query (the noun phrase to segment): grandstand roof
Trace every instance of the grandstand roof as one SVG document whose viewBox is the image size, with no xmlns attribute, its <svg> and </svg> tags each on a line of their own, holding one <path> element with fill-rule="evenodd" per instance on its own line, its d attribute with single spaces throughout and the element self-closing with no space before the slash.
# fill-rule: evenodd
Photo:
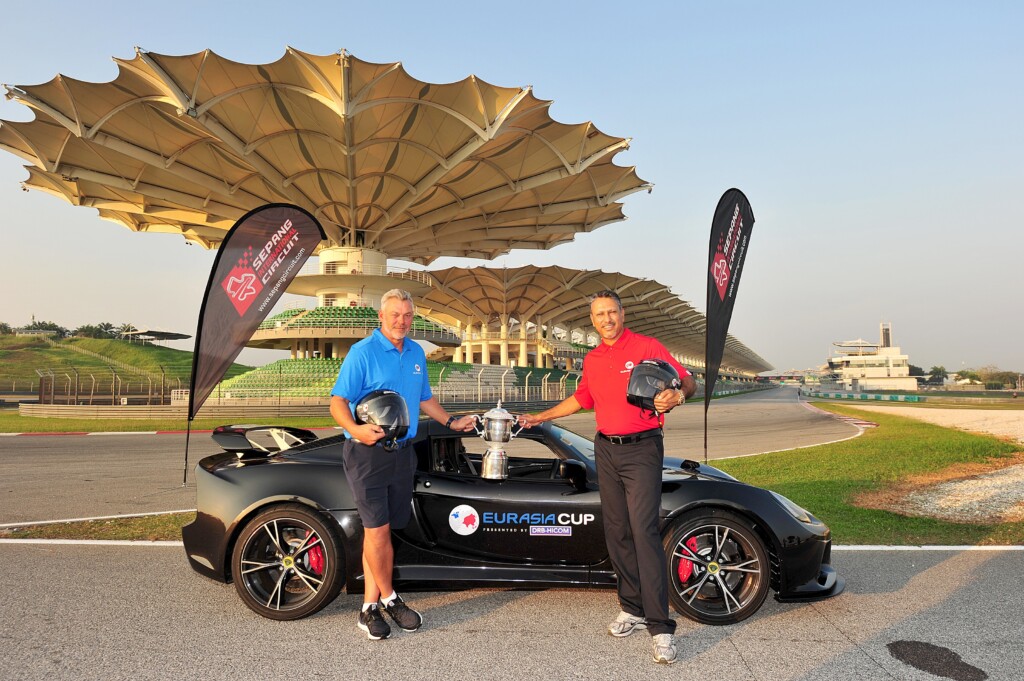
<svg viewBox="0 0 1024 681">
<path fill-rule="evenodd" d="M 654 280 L 632 277 L 625 274 L 571 269 L 558 266 L 526 266 L 518 268 L 452 268 L 429 271 L 434 280 L 434 289 L 417 299 L 418 309 L 425 314 L 444 320 L 479 323 L 501 318 L 552 323 L 567 329 L 590 328 L 590 297 L 602 289 L 614 290 L 620 296 L 626 311 L 626 325 L 634 331 L 657 337 L 672 352 L 697 357 L 704 357 L 706 317 L 673 293 L 669 287 Z M 773 366 L 729 334 L 722 366 L 759 374 Z"/>
<path fill-rule="evenodd" d="M 613 158 L 629 141 L 603 133 L 591 123 L 563 124 L 549 117 L 550 101 L 536 99 L 530 87 L 498 87 L 472 76 L 450 84 L 429 84 L 411 77 L 400 63 L 376 64 L 346 54 L 313 55 L 289 48 L 277 62 L 257 65 L 237 63 L 209 51 L 172 57 L 138 49 L 133 59 L 115 59 L 120 74 L 110 83 L 91 83 L 60 75 L 37 86 L 7 86 L 7 96 L 33 109 L 36 119 L 26 122 L 0 121 L 0 147 L 26 160 L 29 177 L 23 185 L 54 194 L 75 205 L 86 206 L 136 232 L 175 232 L 208 248 L 216 248 L 234 221 L 253 208 L 272 202 L 291 202 L 319 217 L 328 236 L 325 246 L 371 247 L 395 258 L 428 263 L 442 255 L 493 258 L 514 249 L 547 249 L 623 217 L 619 199 L 650 186 L 632 168 L 614 165 Z"/>
<path fill-rule="evenodd" d="M 130 331 L 124 331 L 119 334 L 123 337 L 132 337 L 147 341 L 170 340 L 179 340 L 191 338 L 191 335 L 183 333 L 149 329 L 141 329 L 137 328 Z"/>
</svg>

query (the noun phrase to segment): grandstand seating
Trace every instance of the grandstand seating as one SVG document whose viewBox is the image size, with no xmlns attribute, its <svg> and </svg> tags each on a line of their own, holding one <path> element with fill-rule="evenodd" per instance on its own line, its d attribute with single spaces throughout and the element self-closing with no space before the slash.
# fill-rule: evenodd
<svg viewBox="0 0 1024 681">
<path fill-rule="evenodd" d="M 428 378 L 434 392 L 443 401 L 553 400 L 560 399 L 569 394 L 574 391 L 579 379 L 578 373 L 557 370 L 518 367 L 511 370 L 501 366 L 427 361 Z M 341 359 L 315 358 L 311 359 L 283 359 L 222 382 L 214 394 L 223 398 L 260 399 L 287 398 L 324 399 L 328 397 L 342 363 Z"/>
<path fill-rule="evenodd" d="M 372 306 L 322 306 L 307 310 L 297 309 L 287 310 L 271 317 L 260 324 L 259 329 L 292 328 L 376 328 L 379 324 L 377 312 Z M 412 331 L 451 335 L 453 331 L 422 316 L 416 315 L 413 320 Z"/>
<path fill-rule="evenodd" d="M 304 308 L 296 308 L 287 310 L 266 319 L 259 325 L 258 329 L 272 329 L 287 324 L 288 321 L 306 312 Z"/>
<path fill-rule="evenodd" d="M 222 382 L 215 393 L 226 398 L 260 399 L 279 397 L 326 397 L 333 386 L 342 362 L 342 359 L 317 358 L 315 359 L 288 359 L 280 360 L 228 380 Z"/>
</svg>

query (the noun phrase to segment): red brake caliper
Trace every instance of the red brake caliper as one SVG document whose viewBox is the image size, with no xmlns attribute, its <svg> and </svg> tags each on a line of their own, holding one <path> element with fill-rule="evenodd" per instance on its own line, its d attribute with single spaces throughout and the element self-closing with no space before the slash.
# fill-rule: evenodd
<svg viewBox="0 0 1024 681">
<path fill-rule="evenodd" d="M 322 544 L 317 537 L 313 540 L 318 542 L 307 552 L 309 568 L 318 576 L 323 574 L 325 558 Z M 313 533 L 307 531 L 306 539 Z"/>
<path fill-rule="evenodd" d="M 677 569 L 678 577 L 681 583 L 687 582 L 693 574 L 693 565 L 692 561 L 684 558 L 680 558 Z M 692 537 L 685 542 L 685 546 L 689 548 L 695 555 L 697 550 L 697 542 L 695 537 Z"/>
</svg>

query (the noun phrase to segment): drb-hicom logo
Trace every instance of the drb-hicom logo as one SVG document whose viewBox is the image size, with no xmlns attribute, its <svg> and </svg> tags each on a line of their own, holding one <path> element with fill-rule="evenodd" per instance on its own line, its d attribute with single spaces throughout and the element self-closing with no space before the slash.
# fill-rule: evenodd
<svg viewBox="0 0 1024 681">
<path fill-rule="evenodd" d="M 476 510 L 470 505 L 463 504 L 456 507 L 452 510 L 449 516 L 449 523 L 452 530 L 457 534 L 463 536 L 467 536 L 472 534 L 479 528 L 480 522 L 480 517 Z"/>
<path fill-rule="evenodd" d="M 731 278 L 731 273 L 734 268 L 737 252 L 737 246 L 740 242 L 743 230 L 743 220 L 738 202 L 735 207 L 728 231 L 719 239 L 713 259 L 710 272 L 715 282 L 721 300 L 725 300 Z"/>
<path fill-rule="evenodd" d="M 240 316 L 244 315 L 259 294 L 263 287 L 252 267 L 252 247 L 249 247 L 238 260 L 238 262 L 221 283 L 221 285 Z"/>
</svg>

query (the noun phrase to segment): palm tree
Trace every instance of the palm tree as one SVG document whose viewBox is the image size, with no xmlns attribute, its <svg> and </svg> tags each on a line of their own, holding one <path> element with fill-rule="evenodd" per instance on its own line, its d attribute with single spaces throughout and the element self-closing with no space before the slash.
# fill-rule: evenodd
<svg viewBox="0 0 1024 681">
<path fill-rule="evenodd" d="M 130 342 L 133 336 L 127 335 L 138 330 L 133 324 L 129 323 L 124 323 L 116 328 L 116 332 L 118 336 L 123 337 L 127 336 Z"/>
</svg>

